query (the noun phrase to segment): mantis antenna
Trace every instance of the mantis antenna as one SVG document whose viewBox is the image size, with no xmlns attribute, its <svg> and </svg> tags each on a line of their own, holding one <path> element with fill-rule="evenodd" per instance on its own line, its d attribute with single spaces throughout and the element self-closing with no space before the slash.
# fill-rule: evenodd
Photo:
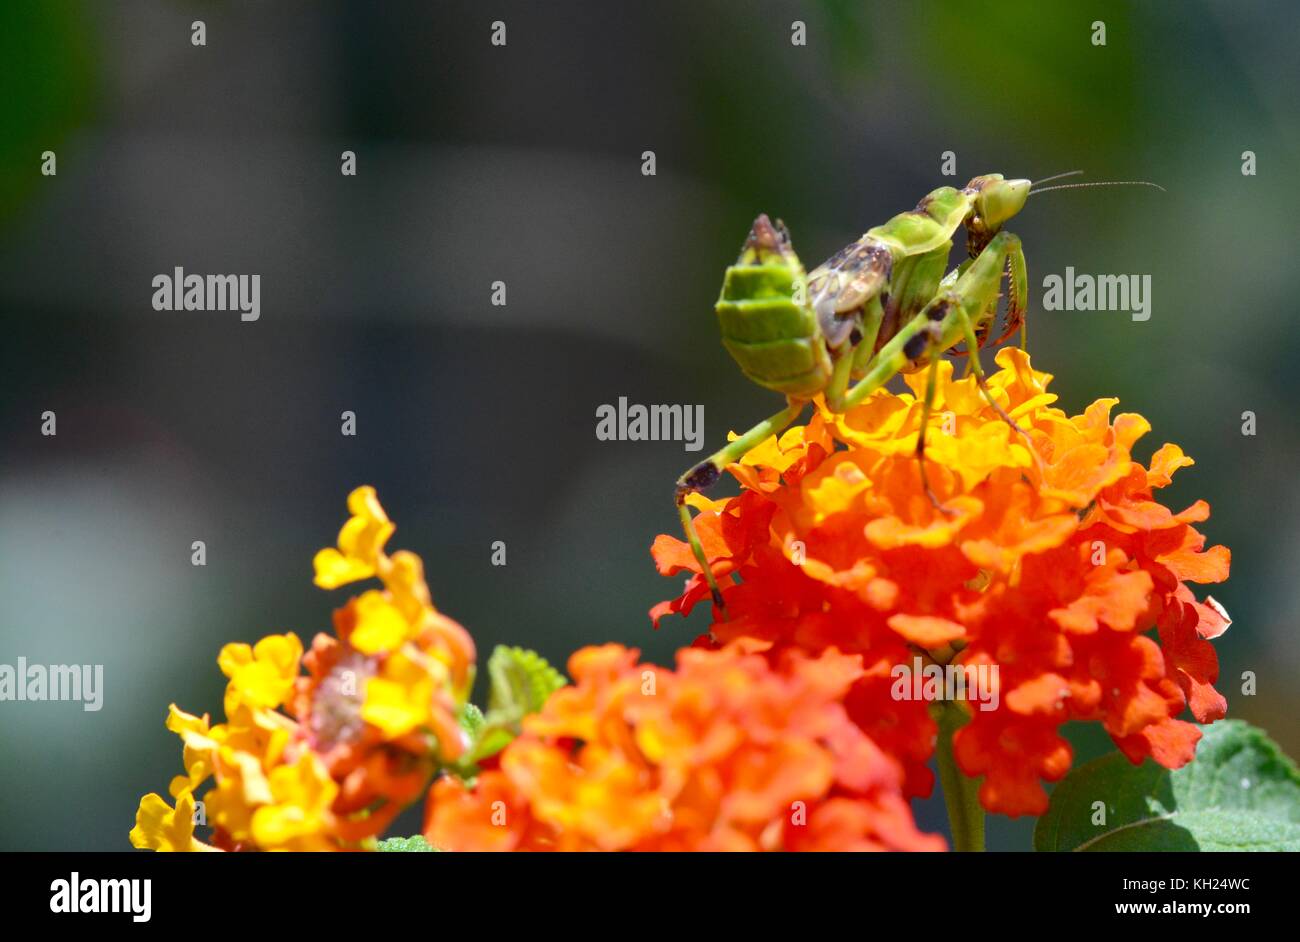
<svg viewBox="0 0 1300 942">
<path fill-rule="evenodd" d="M 1031 183 L 1031 188 L 1038 186 L 1044 183 L 1068 177 L 1082 174 L 1085 171 L 1079 170 L 1074 170 L 1056 174 Z"/>
<path fill-rule="evenodd" d="M 1153 187 L 1163 192 L 1167 192 L 1164 187 L 1149 181 L 1104 181 L 1057 185 L 1040 190 L 1031 190 L 1029 195 L 1059 190 L 1077 188 L 1111 186 L 1122 186 L 1129 185 Z"/>
</svg>

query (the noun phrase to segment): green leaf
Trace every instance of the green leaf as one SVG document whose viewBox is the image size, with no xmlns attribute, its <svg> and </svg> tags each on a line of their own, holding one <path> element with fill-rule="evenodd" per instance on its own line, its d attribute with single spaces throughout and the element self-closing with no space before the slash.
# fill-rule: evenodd
<svg viewBox="0 0 1300 942">
<path fill-rule="evenodd" d="M 458 718 L 460 726 L 467 734 L 471 742 L 477 741 L 481 734 L 483 728 L 486 724 L 486 720 L 481 710 L 475 704 L 467 702 L 462 708 Z"/>
<path fill-rule="evenodd" d="M 431 846 L 422 835 L 416 835 L 407 838 L 395 837 L 379 841 L 376 848 L 380 852 L 437 852 L 438 848 Z"/>
<path fill-rule="evenodd" d="M 487 728 L 471 750 L 470 755 L 471 762 L 477 763 L 501 751 L 515 738 L 516 734 L 506 727 L 496 726 Z"/>
<path fill-rule="evenodd" d="M 1118 752 L 1078 767 L 1055 787 L 1048 812 L 1036 824 L 1033 847 L 1040 851 L 1084 850 L 1089 851 L 1300 851 L 1300 772 L 1264 732 L 1241 721 L 1221 721 L 1204 728 L 1194 761 L 1173 772 L 1148 761 L 1136 767 Z M 1094 824 L 1096 802 L 1104 802 L 1104 822 Z"/>
<path fill-rule="evenodd" d="M 551 693 L 567 684 L 567 679 L 534 651 L 516 647 L 496 646 L 487 663 L 490 685 L 487 714 L 467 702 L 460 715 L 460 723 L 469 736 L 471 746 L 461 761 L 450 767 L 450 771 L 467 780 L 477 774 L 477 763 L 499 752 L 518 735 L 523 717 L 540 709 Z"/>
<path fill-rule="evenodd" d="M 540 709 L 550 694 L 567 684 L 567 679 L 535 652 L 526 649 L 498 645 L 487 662 L 490 685 L 486 721 L 488 726 L 508 728 L 517 734 L 523 717 Z"/>
</svg>

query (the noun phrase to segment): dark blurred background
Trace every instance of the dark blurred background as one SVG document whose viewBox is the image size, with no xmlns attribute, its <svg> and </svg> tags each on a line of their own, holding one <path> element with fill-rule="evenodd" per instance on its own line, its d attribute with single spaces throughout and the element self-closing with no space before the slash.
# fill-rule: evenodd
<svg viewBox="0 0 1300 942">
<path fill-rule="evenodd" d="M 581 644 L 621 640 L 663 663 L 704 628 L 703 613 L 654 633 L 645 612 L 680 586 L 656 575 L 647 550 L 657 532 L 676 533 L 670 485 L 698 456 L 671 442 L 598 442 L 594 412 L 601 403 L 704 403 L 708 448 L 776 408 L 776 397 L 745 383 L 719 343 L 711 309 L 721 275 L 758 210 L 784 217 L 810 266 L 938 186 L 992 171 L 1034 178 L 1081 167 L 1090 179 L 1153 179 L 1169 189 L 1082 189 L 1035 199 L 1017 220 L 1031 270 L 1031 351 L 1070 411 L 1111 394 L 1155 424 L 1138 455 L 1174 440 L 1200 461 L 1167 494 L 1179 508 L 1202 496 L 1214 507 L 1205 532 L 1233 549 L 1232 581 L 1211 589 L 1237 622 L 1218 644 L 1230 714 L 1260 724 L 1299 755 L 1296 618 L 1300 613 L 1295 271 L 1300 11 L 1293 3 L 526 3 L 15 2 L 0 11 L 0 662 L 104 664 L 104 709 L 88 714 L 75 703 L 0 703 L 0 849 L 124 849 L 140 794 L 165 788 L 180 766 L 180 743 L 162 727 L 168 702 L 219 715 L 223 682 L 214 660 L 220 644 L 292 628 L 308 641 L 344 597 L 311 586 L 311 554 L 334 539 L 352 486 L 371 482 L 399 527 L 392 545 L 421 553 L 440 608 L 466 624 L 484 654 L 501 641 L 535 647 L 559 664 Z M 173 270 L 262 275 L 261 320 L 242 324 L 237 313 L 153 312 L 151 278 Z M 1076 271 L 1152 275 L 1153 317 L 1041 311 L 1042 277 Z M 990 847 L 1027 849 L 1032 821 L 991 821 Z M 1096 729 L 1073 730 L 1079 762 L 1111 749 Z M 945 828 L 940 801 L 917 804 L 923 827 Z M 191 566 L 191 541 L 207 542 L 207 567 Z M 39 434 L 43 411 L 57 412 L 57 438 Z M 340 175 L 341 151 L 356 151 L 358 175 Z M 342 410 L 357 413 L 357 437 L 340 435 Z M 57 177 L 40 175 L 42 151 L 57 152 Z M 207 46 L 191 46 L 192 20 L 206 22 Z M 943 151 L 956 153 L 956 179 L 939 174 Z M 492 21 L 506 21 L 507 46 L 490 44 Z M 507 543 L 507 566 L 490 565 L 494 540 Z M 1246 670 L 1258 673 L 1257 696 L 1239 693 Z M 792 21 L 806 23 L 807 46 L 791 45 Z M 1240 434 L 1244 410 L 1257 414 L 1258 435 Z M 1242 176 L 1244 150 L 1257 154 L 1258 176 Z M 507 306 L 489 303 L 496 280 L 507 283 Z M 657 175 L 641 175 L 644 150 L 656 152 Z M 1095 20 L 1106 22 L 1106 46 L 1091 43 Z"/>
</svg>

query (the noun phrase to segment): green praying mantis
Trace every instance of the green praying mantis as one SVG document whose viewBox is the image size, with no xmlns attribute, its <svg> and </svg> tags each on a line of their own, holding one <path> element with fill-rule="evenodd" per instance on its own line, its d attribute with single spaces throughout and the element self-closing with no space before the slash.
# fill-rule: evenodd
<svg viewBox="0 0 1300 942">
<path fill-rule="evenodd" d="M 715 604 L 727 616 L 722 596 L 685 499 L 717 482 L 723 469 L 790 425 L 818 393 L 832 412 L 841 413 L 857 405 L 898 374 L 929 368 L 916 450 L 922 488 L 937 512 L 950 513 L 932 489 L 926 473 L 925 440 L 935 395 L 939 360 L 948 351 L 969 355 L 969 368 L 989 405 L 1017 434 L 1030 439 L 991 394 L 977 353 L 987 342 L 997 318 L 1003 278 L 1009 283 L 1003 333 L 993 342 L 997 346 L 1019 331 L 1021 348 L 1025 347 L 1028 276 L 1020 238 L 1003 228 L 1024 207 L 1030 194 L 1081 186 L 1158 185 L 1142 181 L 1088 183 L 1033 189 L 1040 184 L 1080 173 L 1074 170 L 1035 182 L 992 174 L 977 176 L 961 189 L 947 186 L 933 190 L 915 207 L 870 230 L 806 275 L 785 226 L 761 214 L 755 221 L 735 264 L 727 269 L 715 309 L 726 348 L 749 379 L 786 397 L 787 405 L 684 473 L 677 481 L 675 499 L 687 539 L 707 581 Z M 965 228 L 968 258 L 944 274 L 957 228 Z M 964 341 L 965 351 L 952 350 Z"/>
</svg>

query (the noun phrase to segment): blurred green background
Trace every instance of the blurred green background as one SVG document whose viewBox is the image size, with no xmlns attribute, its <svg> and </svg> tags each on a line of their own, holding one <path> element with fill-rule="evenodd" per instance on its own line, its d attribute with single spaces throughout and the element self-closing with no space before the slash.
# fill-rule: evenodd
<svg viewBox="0 0 1300 942">
<path fill-rule="evenodd" d="M 1081 167 L 1090 179 L 1153 179 L 1169 190 L 1097 189 L 1043 195 L 1016 220 L 1031 271 L 1031 352 L 1071 411 L 1112 394 L 1155 424 L 1138 455 L 1175 440 L 1199 461 L 1168 494 L 1179 508 L 1202 496 L 1214 510 L 1205 532 L 1234 551 L 1232 581 L 1211 589 L 1236 620 L 1218 646 L 1230 715 L 1265 726 L 1292 755 L 1300 754 L 1297 623 L 1300 612 L 1295 270 L 1300 8 L 1286 2 L 890 3 L 81 3 L 21 0 L 0 8 L 0 644 L 0 662 L 104 664 L 106 693 L 98 714 L 71 703 L 0 703 L 0 849 L 124 849 L 140 794 L 165 788 L 180 764 L 179 742 L 162 727 L 168 703 L 220 713 L 219 645 L 292 628 L 308 641 L 342 599 L 311 586 L 311 554 L 334 539 L 350 488 L 371 482 L 399 526 L 393 545 L 422 553 L 439 607 L 468 626 L 484 654 L 500 641 L 534 646 L 558 663 L 582 643 L 622 640 L 662 663 L 704 628 L 703 613 L 652 632 L 646 609 L 679 589 L 656 575 L 647 551 L 656 532 L 675 532 L 671 482 L 696 456 L 677 443 L 597 442 L 594 411 L 603 402 L 704 403 L 709 442 L 774 410 L 774 397 L 744 382 L 718 341 L 711 311 L 719 280 L 757 211 L 783 216 L 811 264 L 933 189 L 989 171 L 1034 178 Z M 261 274 L 262 320 L 246 325 L 234 314 L 153 312 L 151 278 L 180 264 L 192 272 Z M 1043 275 L 1075 271 L 1152 275 L 1152 317 L 1041 310 Z M 990 822 L 991 848 L 1028 848 L 1030 820 Z M 1073 730 L 1078 762 L 1110 750 L 1096 729 Z M 935 798 L 916 807 L 922 827 L 947 828 Z M 339 435 L 340 411 L 357 412 L 358 436 Z M 207 567 L 190 566 L 190 542 L 207 541 Z M 339 175 L 341 151 L 357 152 L 358 176 Z M 58 413 L 58 437 L 40 436 L 43 411 Z M 57 152 L 57 177 L 39 174 L 42 151 Z M 207 47 L 190 45 L 193 19 L 207 23 Z M 490 45 L 490 23 L 507 22 L 507 46 Z M 1258 695 L 1240 695 L 1242 671 L 1257 672 Z M 940 176 L 942 152 L 956 153 L 956 180 Z M 508 283 L 508 306 L 489 304 L 495 280 Z M 490 565 L 494 540 L 507 543 L 507 567 Z M 642 151 L 656 152 L 657 175 L 641 175 Z M 806 23 L 807 45 L 791 45 L 792 21 Z M 1257 414 L 1258 435 L 1240 434 L 1245 410 Z M 1245 150 L 1257 154 L 1258 175 L 1241 174 Z M 1106 46 L 1091 43 L 1096 20 L 1106 22 Z"/>
</svg>

